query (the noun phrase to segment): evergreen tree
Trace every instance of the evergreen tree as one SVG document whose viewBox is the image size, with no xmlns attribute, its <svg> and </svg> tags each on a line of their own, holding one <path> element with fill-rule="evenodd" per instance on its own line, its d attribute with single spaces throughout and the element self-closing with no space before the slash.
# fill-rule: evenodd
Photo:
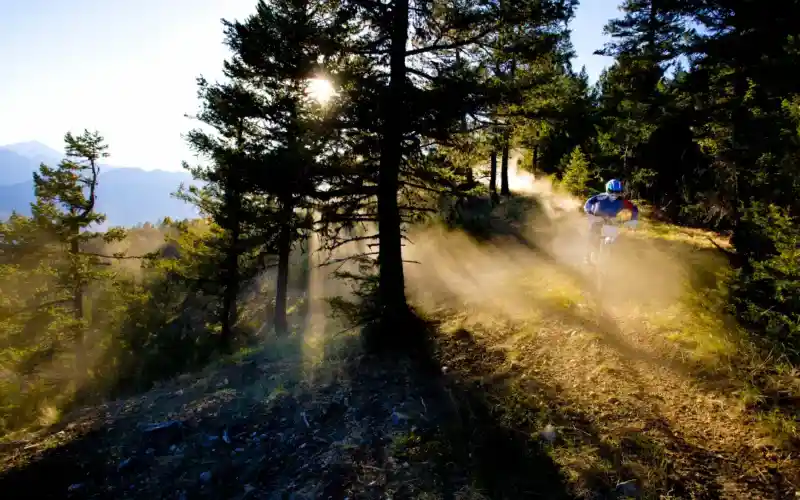
<svg viewBox="0 0 800 500">
<path fill-rule="evenodd" d="M 253 107 L 251 96 L 236 85 L 212 85 L 201 78 L 198 82 L 202 106 L 197 118 L 217 129 L 215 136 L 197 129 L 190 132 L 187 137 L 194 150 L 211 160 L 211 165 L 185 166 L 194 177 L 204 182 L 202 187 L 193 186 L 181 192 L 180 196 L 194 203 L 203 213 L 214 221 L 214 238 L 210 240 L 213 252 L 205 255 L 208 271 L 206 275 L 212 283 L 217 284 L 222 300 L 217 314 L 220 326 L 220 348 L 228 351 L 233 339 L 233 329 L 238 319 L 237 302 L 241 282 L 248 277 L 241 266 L 249 267 L 252 275 L 255 264 L 252 254 L 267 237 L 263 233 L 260 209 L 263 201 L 253 196 L 253 189 L 246 181 L 252 160 L 246 153 L 245 123 L 244 119 Z M 250 259 L 246 262 L 241 262 L 249 252 Z"/>
<path fill-rule="evenodd" d="M 360 185 L 377 198 L 377 210 L 373 213 L 363 204 L 358 204 L 357 219 L 364 219 L 364 208 L 378 223 L 379 265 L 378 302 L 385 327 L 403 324 L 407 309 L 404 286 L 402 251 L 403 226 L 420 206 L 410 203 L 419 196 L 414 191 L 452 185 L 452 169 L 436 169 L 437 146 L 462 131 L 464 116 L 482 117 L 503 99 L 501 88 L 487 76 L 483 47 L 510 48 L 519 43 L 518 50 L 550 50 L 549 40 L 558 36 L 552 28 L 571 13 L 572 1 L 525 1 L 506 4 L 456 2 L 441 4 L 422 1 L 393 0 L 385 4 L 344 2 L 355 13 L 351 25 L 354 35 L 346 50 L 352 57 L 352 90 L 348 96 L 353 102 L 351 126 L 359 131 L 358 151 L 363 153 L 357 178 L 348 180 L 350 186 Z M 524 26 L 519 37 L 497 42 L 499 32 L 512 25 Z M 375 338 L 381 342 L 393 340 L 390 331 Z"/>
<path fill-rule="evenodd" d="M 322 158 L 330 148 L 331 128 L 325 125 L 326 115 L 324 107 L 309 95 L 308 86 L 314 78 L 324 77 L 328 71 L 318 63 L 327 49 L 327 42 L 335 33 L 335 20 L 326 16 L 326 3 L 312 0 L 276 0 L 258 3 L 255 14 L 243 21 L 225 22 L 226 42 L 235 55 L 224 65 L 228 82 L 213 85 L 201 80 L 201 94 L 204 104 L 201 120 L 213 126 L 217 132 L 214 136 L 198 130 L 189 136 L 196 148 L 214 160 L 213 166 L 194 171 L 197 177 L 212 181 L 197 199 L 200 204 L 210 206 L 206 210 L 225 232 L 225 244 L 222 315 L 223 333 L 228 335 L 235 316 L 235 300 L 241 277 L 237 264 L 246 251 L 277 255 L 277 274 L 273 323 L 277 332 L 284 333 L 288 330 L 287 312 L 289 255 L 295 243 L 303 238 L 308 227 L 306 213 L 313 205 L 314 195 L 323 176 Z"/>
<path fill-rule="evenodd" d="M 576 196 L 585 197 L 589 195 L 590 191 L 589 185 L 591 178 L 591 173 L 589 163 L 580 146 L 576 146 L 570 156 L 561 181 L 561 186 L 568 192 Z"/>
<path fill-rule="evenodd" d="M 78 137 L 68 132 L 64 138 L 65 142 L 66 158 L 55 168 L 42 164 L 39 171 L 33 174 L 36 200 L 32 207 L 32 217 L 37 229 L 50 237 L 60 248 L 55 254 L 44 258 L 53 265 L 56 278 L 55 286 L 50 289 L 51 298 L 48 303 L 60 307 L 70 303 L 73 320 L 68 328 L 72 333 L 76 351 L 76 369 L 85 371 L 87 367 L 85 357 L 84 333 L 87 326 L 86 291 L 89 284 L 108 274 L 103 268 L 103 255 L 86 252 L 83 248 L 89 240 L 98 236 L 90 230 L 93 225 L 103 224 L 105 216 L 95 210 L 100 169 L 99 160 L 108 156 L 107 146 L 99 133 L 86 130 Z M 124 232 L 118 229 L 107 231 L 102 237 L 108 242 L 124 239 Z"/>
</svg>

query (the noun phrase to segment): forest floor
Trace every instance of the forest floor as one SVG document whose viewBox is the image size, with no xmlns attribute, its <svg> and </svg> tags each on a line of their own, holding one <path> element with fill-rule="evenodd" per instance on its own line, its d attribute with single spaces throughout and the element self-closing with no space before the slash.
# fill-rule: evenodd
<svg viewBox="0 0 800 500">
<path fill-rule="evenodd" d="M 542 192 L 510 199 L 465 229 L 426 228 L 415 231 L 407 274 L 409 296 L 433 343 L 429 358 L 418 362 L 372 358 L 359 352 L 356 329 L 320 338 L 297 333 L 280 344 L 242 353 L 196 374 L 182 376 L 142 395 L 73 413 L 56 426 L 0 443 L 0 490 L 5 498 L 331 499 L 386 498 L 449 499 L 515 498 L 800 498 L 800 444 L 797 433 L 800 371 L 756 347 L 718 307 L 719 273 L 727 266 L 719 236 L 652 222 L 617 242 L 613 288 L 594 295 L 579 262 L 581 247 L 569 204 Z"/>
</svg>

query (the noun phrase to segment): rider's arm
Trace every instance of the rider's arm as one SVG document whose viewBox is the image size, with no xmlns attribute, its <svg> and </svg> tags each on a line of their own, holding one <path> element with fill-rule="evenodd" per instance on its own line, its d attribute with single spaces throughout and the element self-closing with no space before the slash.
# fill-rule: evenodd
<svg viewBox="0 0 800 500">
<path fill-rule="evenodd" d="M 595 207 L 598 201 L 597 199 L 597 195 L 595 195 L 591 197 L 585 202 L 583 209 L 585 213 L 590 215 L 594 215 Z"/>
<path fill-rule="evenodd" d="M 635 221 L 638 220 L 639 211 L 637 206 L 630 201 L 626 199 L 624 200 L 623 201 L 623 209 L 627 209 L 631 211 L 632 214 L 630 219 Z"/>
</svg>

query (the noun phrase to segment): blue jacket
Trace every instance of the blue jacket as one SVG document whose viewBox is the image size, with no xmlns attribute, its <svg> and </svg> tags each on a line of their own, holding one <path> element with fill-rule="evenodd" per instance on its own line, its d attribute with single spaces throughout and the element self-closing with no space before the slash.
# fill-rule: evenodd
<svg viewBox="0 0 800 500">
<path fill-rule="evenodd" d="M 631 220 L 638 220 L 638 207 L 627 199 L 619 198 L 612 200 L 606 192 L 590 197 L 586 202 L 583 208 L 585 213 L 606 218 L 614 218 L 622 211 L 626 209 L 630 210 L 632 214 Z"/>
</svg>

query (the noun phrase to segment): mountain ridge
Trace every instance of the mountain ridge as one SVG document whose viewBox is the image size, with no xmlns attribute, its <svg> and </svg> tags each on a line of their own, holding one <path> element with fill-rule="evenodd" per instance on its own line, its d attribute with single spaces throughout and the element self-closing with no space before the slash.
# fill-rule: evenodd
<svg viewBox="0 0 800 500">
<path fill-rule="evenodd" d="M 181 184 L 190 185 L 199 185 L 187 171 L 170 171 L 161 169 L 149 170 L 139 167 L 122 167 L 102 164 L 98 181 L 98 211 L 106 214 L 108 226 L 130 226 L 149 222 L 153 223 L 168 216 L 174 219 L 197 218 L 198 214 L 194 206 L 172 196 Z M 55 165 L 63 159 L 63 154 L 38 141 L 25 141 L 0 147 L 0 217 L 8 217 L 13 211 L 25 215 L 30 215 L 30 204 L 35 201 L 33 175 L 42 163 Z"/>
</svg>

